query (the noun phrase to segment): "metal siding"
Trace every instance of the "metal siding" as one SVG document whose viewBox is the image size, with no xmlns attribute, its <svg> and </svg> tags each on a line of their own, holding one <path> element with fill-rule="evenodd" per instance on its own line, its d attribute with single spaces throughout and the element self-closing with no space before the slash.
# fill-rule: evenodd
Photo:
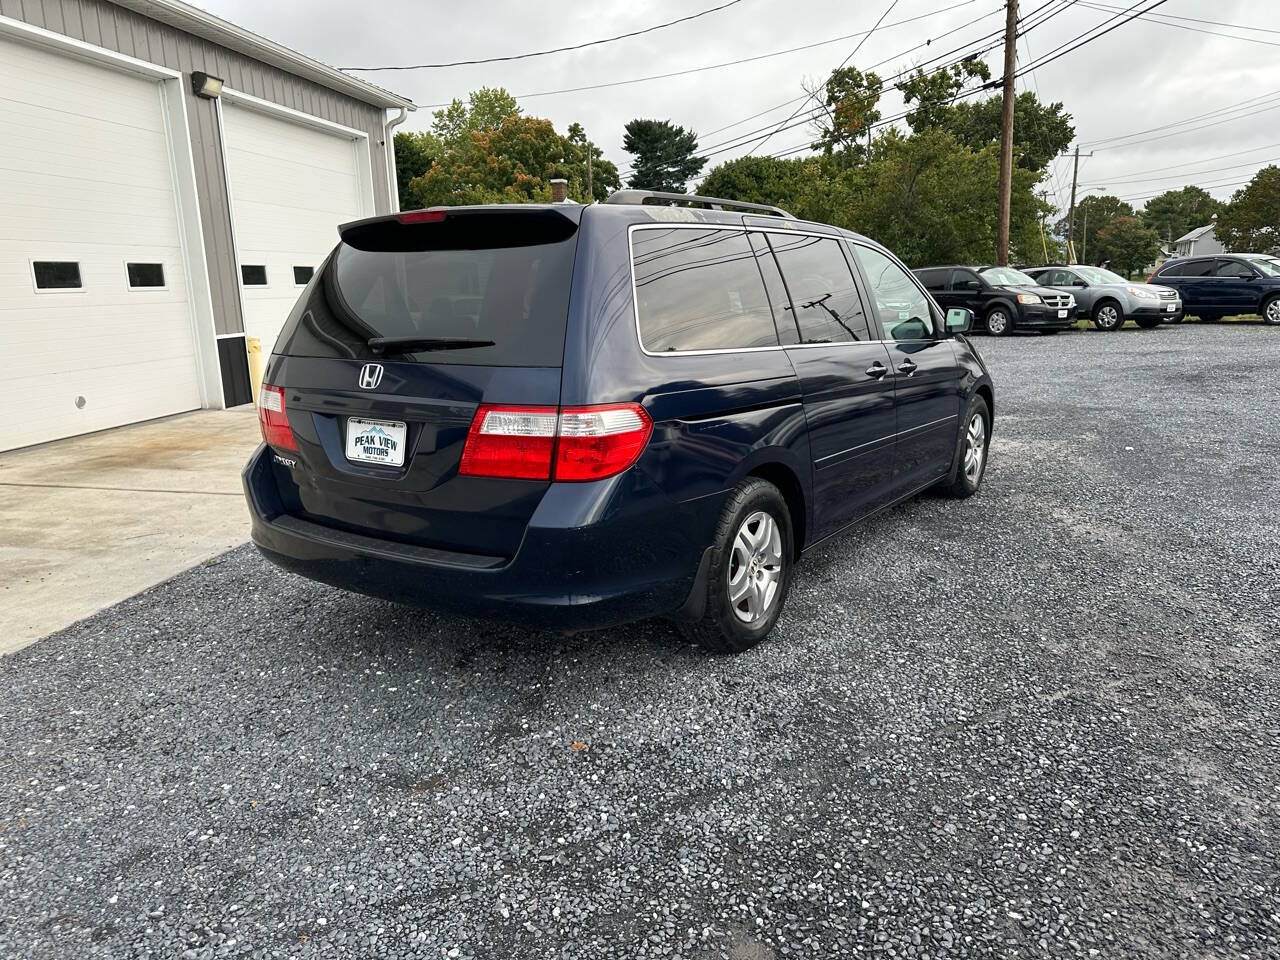
<svg viewBox="0 0 1280 960">
<path fill-rule="evenodd" d="M 386 177 L 385 147 L 380 144 L 385 113 L 382 109 L 196 37 L 103 0 L 0 0 L 0 14 L 188 74 L 196 69 L 224 78 L 228 85 L 261 98 L 368 133 L 375 209 L 380 214 L 390 211 Z M 243 328 L 234 257 L 231 250 L 230 213 L 213 102 L 197 98 L 184 86 L 217 333 L 239 333 Z"/>
</svg>

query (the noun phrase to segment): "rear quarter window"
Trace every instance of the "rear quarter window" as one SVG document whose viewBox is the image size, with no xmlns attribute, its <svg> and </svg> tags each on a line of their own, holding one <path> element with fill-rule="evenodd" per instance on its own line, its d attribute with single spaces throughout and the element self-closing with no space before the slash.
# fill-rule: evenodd
<svg viewBox="0 0 1280 960">
<path fill-rule="evenodd" d="M 631 243 L 636 312 L 640 339 L 645 350 L 654 353 L 777 346 L 779 342 L 769 301 L 754 251 L 743 229 L 647 227 L 631 231 Z"/>
</svg>

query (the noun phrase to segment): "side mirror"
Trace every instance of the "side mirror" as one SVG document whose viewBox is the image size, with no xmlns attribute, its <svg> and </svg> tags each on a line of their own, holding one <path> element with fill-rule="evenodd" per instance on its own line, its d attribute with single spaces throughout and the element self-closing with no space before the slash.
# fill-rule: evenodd
<svg viewBox="0 0 1280 960">
<path fill-rule="evenodd" d="M 973 320 L 973 312 L 966 308 L 951 308 L 947 310 L 945 321 L 945 329 L 948 334 L 952 335 L 969 332 L 972 328 Z"/>
<path fill-rule="evenodd" d="M 1073 282 L 1071 286 L 1079 288 L 1085 288 L 1089 285 L 1085 281 L 1077 279 Z"/>
</svg>

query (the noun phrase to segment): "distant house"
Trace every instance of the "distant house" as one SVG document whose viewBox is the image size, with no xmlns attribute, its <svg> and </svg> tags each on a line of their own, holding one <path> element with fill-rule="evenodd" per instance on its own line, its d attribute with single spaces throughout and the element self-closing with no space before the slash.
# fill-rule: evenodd
<svg viewBox="0 0 1280 960">
<path fill-rule="evenodd" d="M 1215 235 L 1215 223 L 1193 229 L 1175 241 L 1174 246 L 1174 254 L 1179 257 L 1192 256 L 1211 255 L 1225 252 L 1225 248 L 1217 239 Z"/>
</svg>

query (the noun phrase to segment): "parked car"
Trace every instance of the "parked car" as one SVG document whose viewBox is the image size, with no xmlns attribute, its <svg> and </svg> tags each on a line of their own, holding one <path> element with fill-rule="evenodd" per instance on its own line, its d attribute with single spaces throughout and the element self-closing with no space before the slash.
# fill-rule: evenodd
<svg viewBox="0 0 1280 960">
<path fill-rule="evenodd" d="M 1031 277 L 1011 267 L 951 265 L 918 269 L 913 271 L 943 308 L 960 307 L 969 309 L 982 323 L 988 333 L 995 336 L 1007 335 L 1018 329 L 1032 329 L 1053 334 L 1076 323 L 1076 304 L 1073 295 L 1035 283 Z"/>
<path fill-rule="evenodd" d="M 933 486 L 959 498 L 974 494 L 983 478 L 994 411 L 992 377 L 964 334 L 973 319 L 967 310 L 942 311 L 890 251 L 860 236 L 764 207 L 680 196 L 708 208 L 674 207 L 675 196 L 623 190 L 604 204 L 515 205 L 421 210 L 353 222 L 299 297 L 266 366 L 259 411 L 264 441 L 243 472 L 254 541 L 267 558 L 306 577 L 375 596 L 565 628 L 595 627 L 655 616 L 676 617 L 705 647 L 738 652 L 762 640 L 779 620 L 800 554 L 866 517 Z"/>
<path fill-rule="evenodd" d="M 1225 316 L 1241 314 L 1260 314 L 1267 325 L 1280 325 L 1280 265 L 1260 255 L 1223 254 L 1214 256 L 1188 257 L 1167 261 L 1150 278 L 1151 282 L 1177 290 L 1183 300 L 1185 313 L 1199 317 L 1203 321 L 1215 321 Z"/>
<path fill-rule="evenodd" d="M 1182 303 L 1177 291 L 1172 288 L 1131 282 L 1107 269 L 1083 265 L 1027 267 L 1024 271 L 1041 284 L 1072 293 L 1076 299 L 1078 316 L 1091 319 L 1096 328 L 1103 331 L 1117 331 L 1129 318 L 1140 327 L 1153 328 L 1163 323 L 1179 323 L 1183 315 Z"/>
</svg>

